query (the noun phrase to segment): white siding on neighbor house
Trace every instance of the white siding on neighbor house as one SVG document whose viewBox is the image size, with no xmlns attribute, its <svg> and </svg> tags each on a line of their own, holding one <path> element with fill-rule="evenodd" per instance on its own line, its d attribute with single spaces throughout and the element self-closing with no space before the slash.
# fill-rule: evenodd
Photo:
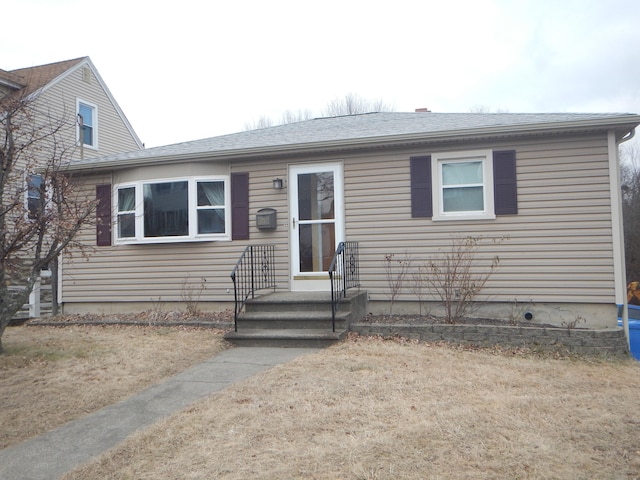
<svg viewBox="0 0 640 480">
<path fill-rule="evenodd" d="M 613 304 L 614 300 L 614 282 L 607 140 L 605 133 L 598 136 L 551 137 L 516 141 L 432 146 L 424 149 L 326 157 L 235 162 L 230 167 L 230 172 L 249 172 L 250 212 L 250 240 L 97 247 L 88 259 L 65 259 L 63 287 L 64 302 L 131 302 L 160 300 L 179 301 L 183 283 L 187 278 L 197 287 L 202 277 L 207 280 L 201 301 L 233 301 L 233 291 L 229 274 L 247 244 L 271 243 L 276 245 L 277 281 L 280 290 L 289 288 L 289 222 L 287 188 L 277 191 L 272 188 L 272 180 L 277 177 L 287 179 L 288 164 L 343 161 L 344 166 L 346 238 L 360 243 L 361 286 L 369 292 L 372 300 L 388 300 L 388 289 L 383 266 L 384 255 L 392 253 L 399 260 L 407 253 L 417 264 L 451 245 L 452 234 L 504 239 L 497 244 L 483 245 L 478 257 L 478 265 L 487 265 L 496 254 L 500 259 L 500 266 L 489 282 L 484 293 L 494 301 L 576 302 Z M 516 149 L 519 214 L 500 216 L 494 220 L 466 221 L 437 221 L 411 217 L 410 198 L 409 157 L 445 151 L 475 150 L 481 148 L 500 150 Z M 278 211 L 278 229 L 262 233 L 255 226 L 255 213 L 266 206 Z M 89 177 L 87 183 L 93 190 L 98 183 L 111 183 L 111 177 Z M 82 232 L 87 242 L 95 245 L 95 227 Z M 137 175 L 144 171 L 153 179 L 160 170 L 146 167 L 138 169 Z M 400 300 L 415 300 L 407 284 Z M 208 165 L 212 172 L 221 169 L 220 163 Z M 193 168 L 203 172 L 201 165 Z"/>
</svg>

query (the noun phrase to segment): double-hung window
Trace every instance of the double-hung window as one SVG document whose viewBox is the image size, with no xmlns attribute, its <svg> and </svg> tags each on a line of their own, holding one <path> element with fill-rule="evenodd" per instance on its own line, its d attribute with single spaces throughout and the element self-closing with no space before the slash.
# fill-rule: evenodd
<svg viewBox="0 0 640 480">
<path fill-rule="evenodd" d="M 228 240 L 230 236 L 229 190 L 227 177 L 207 177 L 205 178 L 186 178 L 139 182 L 116 186 L 115 193 L 117 205 L 117 217 L 116 243 L 154 243 L 184 241 Z"/>
<path fill-rule="evenodd" d="M 495 218 L 494 207 L 494 200 L 492 151 L 483 151 L 434 153 L 431 157 L 433 177 L 433 220 L 458 219 L 488 219 Z"/>
<path fill-rule="evenodd" d="M 27 199 L 26 198 L 28 218 L 32 220 L 37 218 L 42 213 L 43 207 L 42 195 L 44 187 L 42 175 L 35 174 L 27 175 L 27 189 L 26 193 Z"/>
<path fill-rule="evenodd" d="M 78 142 L 89 148 L 98 148 L 97 129 L 97 106 L 79 99 L 77 102 L 78 130 Z"/>
</svg>

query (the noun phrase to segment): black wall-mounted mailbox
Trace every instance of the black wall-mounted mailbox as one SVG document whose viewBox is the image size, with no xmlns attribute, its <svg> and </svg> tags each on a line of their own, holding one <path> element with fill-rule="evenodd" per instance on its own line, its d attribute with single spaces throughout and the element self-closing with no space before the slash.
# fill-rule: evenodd
<svg viewBox="0 0 640 480">
<path fill-rule="evenodd" d="M 277 211 L 272 208 L 264 208 L 259 210 L 256 214 L 256 225 L 259 230 L 275 230 L 277 226 Z"/>
</svg>

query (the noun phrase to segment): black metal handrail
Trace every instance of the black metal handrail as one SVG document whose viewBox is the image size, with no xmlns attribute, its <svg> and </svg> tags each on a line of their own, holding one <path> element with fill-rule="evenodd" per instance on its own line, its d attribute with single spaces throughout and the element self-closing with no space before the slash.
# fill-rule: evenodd
<svg viewBox="0 0 640 480">
<path fill-rule="evenodd" d="M 335 332 L 335 320 L 337 309 L 342 298 L 346 298 L 346 293 L 349 288 L 360 287 L 359 268 L 359 247 L 358 242 L 349 241 L 339 243 L 328 271 L 329 273 L 331 286 L 332 320 L 333 331 Z"/>
<path fill-rule="evenodd" d="M 256 291 L 269 288 L 276 289 L 275 278 L 275 245 L 249 245 L 245 249 L 230 275 L 234 285 L 234 296 L 235 302 L 234 317 L 235 331 L 237 331 L 237 320 L 240 312 L 249 297 L 254 298 Z"/>
</svg>

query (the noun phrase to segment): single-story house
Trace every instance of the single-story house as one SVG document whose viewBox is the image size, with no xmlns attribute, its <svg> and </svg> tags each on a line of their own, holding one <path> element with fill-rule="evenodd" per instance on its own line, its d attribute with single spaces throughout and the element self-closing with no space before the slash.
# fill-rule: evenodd
<svg viewBox="0 0 640 480">
<path fill-rule="evenodd" d="M 96 247 L 89 257 L 65 256 L 62 265 L 61 298 L 66 313 L 93 311 L 116 312 L 146 309 L 160 302 L 175 303 L 195 293 L 202 309 L 230 308 L 235 297 L 229 275 L 247 245 L 273 244 L 276 291 L 326 291 L 329 287 L 328 266 L 340 241 L 354 241 L 359 245 L 359 286 L 369 294 L 368 312 L 389 313 L 393 272 L 385 269 L 385 263 L 408 260 L 415 267 L 451 248 L 452 238 L 471 237 L 480 239 L 476 268 L 483 270 L 497 256 L 500 263 L 480 293 L 481 315 L 508 319 L 522 310 L 533 323 L 569 324 L 578 320 L 593 328 L 616 327 L 617 306 L 625 303 L 626 287 L 618 155 L 618 144 L 632 137 L 640 116 L 632 114 L 553 113 L 549 114 L 483 113 L 419 113 L 373 113 L 317 119 L 75 162 L 70 168 L 100 200 L 98 226 L 84 229 L 84 239 Z M 408 276 L 393 297 L 395 313 L 435 312 L 435 297 L 428 290 L 418 299 Z"/>
</svg>

